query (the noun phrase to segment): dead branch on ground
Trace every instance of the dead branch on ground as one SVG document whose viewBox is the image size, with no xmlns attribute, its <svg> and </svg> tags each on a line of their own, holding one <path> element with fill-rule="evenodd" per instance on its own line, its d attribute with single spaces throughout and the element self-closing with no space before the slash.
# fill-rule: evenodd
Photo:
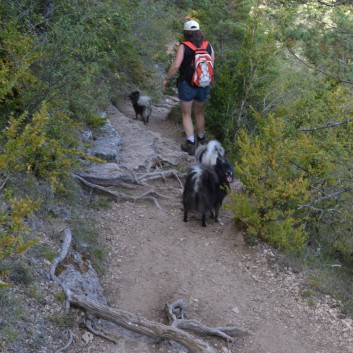
<svg viewBox="0 0 353 353">
<path fill-rule="evenodd" d="M 114 323 L 122 327 L 131 331 L 153 339 L 164 340 L 170 340 L 178 343 L 186 348 L 191 353 L 216 353 L 214 349 L 205 342 L 193 336 L 187 332 L 181 329 L 150 321 L 140 316 L 120 310 L 111 308 L 107 306 L 99 304 L 87 298 L 71 293 L 71 303 L 74 305 L 103 319 Z"/>
</svg>

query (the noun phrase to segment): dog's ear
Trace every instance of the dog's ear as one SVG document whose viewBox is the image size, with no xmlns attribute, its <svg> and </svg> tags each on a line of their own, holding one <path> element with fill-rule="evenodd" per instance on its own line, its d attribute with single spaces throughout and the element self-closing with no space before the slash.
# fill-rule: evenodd
<svg viewBox="0 0 353 353">
<path fill-rule="evenodd" d="M 222 161 L 218 156 L 216 160 L 216 165 L 219 166 L 220 166 L 224 163 Z"/>
<path fill-rule="evenodd" d="M 135 91 L 131 92 L 128 96 L 130 98 L 137 97 L 141 94 L 140 93 L 139 91 Z"/>
</svg>

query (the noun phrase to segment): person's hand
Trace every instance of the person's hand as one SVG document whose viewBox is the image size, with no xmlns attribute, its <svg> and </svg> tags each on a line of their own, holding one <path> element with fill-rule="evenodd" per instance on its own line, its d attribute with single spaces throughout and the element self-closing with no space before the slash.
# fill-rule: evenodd
<svg viewBox="0 0 353 353">
<path fill-rule="evenodd" d="M 163 80 L 162 87 L 164 88 L 168 87 L 168 85 L 169 81 L 165 78 Z"/>
</svg>

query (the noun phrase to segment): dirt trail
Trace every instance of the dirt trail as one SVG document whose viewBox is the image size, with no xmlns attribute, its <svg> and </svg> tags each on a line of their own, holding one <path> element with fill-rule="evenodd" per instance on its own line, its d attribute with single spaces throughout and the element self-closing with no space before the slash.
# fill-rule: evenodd
<svg viewBox="0 0 353 353">
<path fill-rule="evenodd" d="M 150 187 L 169 198 L 160 200 L 161 210 L 149 202 L 136 202 L 112 203 L 111 208 L 97 212 L 98 225 L 108 248 L 108 267 L 101 281 L 110 306 L 141 315 L 148 319 L 166 323 L 164 304 L 181 298 L 188 302 L 190 317 L 211 326 L 232 324 L 253 331 L 253 336 L 235 339 L 230 345 L 220 339 L 206 338 L 219 352 L 246 353 L 346 353 L 353 352 L 353 321 L 342 317 L 333 300 L 326 297 L 311 303 L 300 295 L 304 275 L 293 273 L 290 268 L 282 268 L 276 263 L 275 256 L 269 248 L 250 248 L 244 245 L 243 239 L 233 226 L 231 215 L 223 208 L 220 213 L 222 223 L 209 222 L 208 228 L 201 227 L 199 217 L 193 216 L 187 224 L 182 221 L 181 186 L 177 180 L 171 179 L 165 182 L 159 181 L 152 183 Z M 130 118 L 134 116 L 130 106 L 126 105 L 123 110 L 127 117 L 112 110 L 109 118 L 122 139 L 122 163 L 130 162 L 153 144 L 158 148 L 162 143 L 164 153 L 172 153 L 173 149 L 179 153 L 179 146 L 184 137 L 180 123 L 166 119 L 167 109 L 155 107 L 149 124 L 146 128 L 141 122 Z M 157 343 L 132 335 L 122 335 L 116 345 L 97 337 L 82 339 L 86 331 L 81 331 L 68 352 L 148 353 L 181 351 L 165 342 Z"/>
</svg>

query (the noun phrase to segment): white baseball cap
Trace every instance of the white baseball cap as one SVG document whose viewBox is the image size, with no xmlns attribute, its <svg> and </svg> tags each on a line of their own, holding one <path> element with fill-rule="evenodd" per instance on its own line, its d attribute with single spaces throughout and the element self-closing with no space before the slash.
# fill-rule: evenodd
<svg viewBox="0 0 353 353">
<path fill-rule="evenodd" d="M 184 23 L 184 30 L 192 31 L 199 30 L 200 28 L 199 23 L 193 20 L 191 20 Z"/>
</svg>

